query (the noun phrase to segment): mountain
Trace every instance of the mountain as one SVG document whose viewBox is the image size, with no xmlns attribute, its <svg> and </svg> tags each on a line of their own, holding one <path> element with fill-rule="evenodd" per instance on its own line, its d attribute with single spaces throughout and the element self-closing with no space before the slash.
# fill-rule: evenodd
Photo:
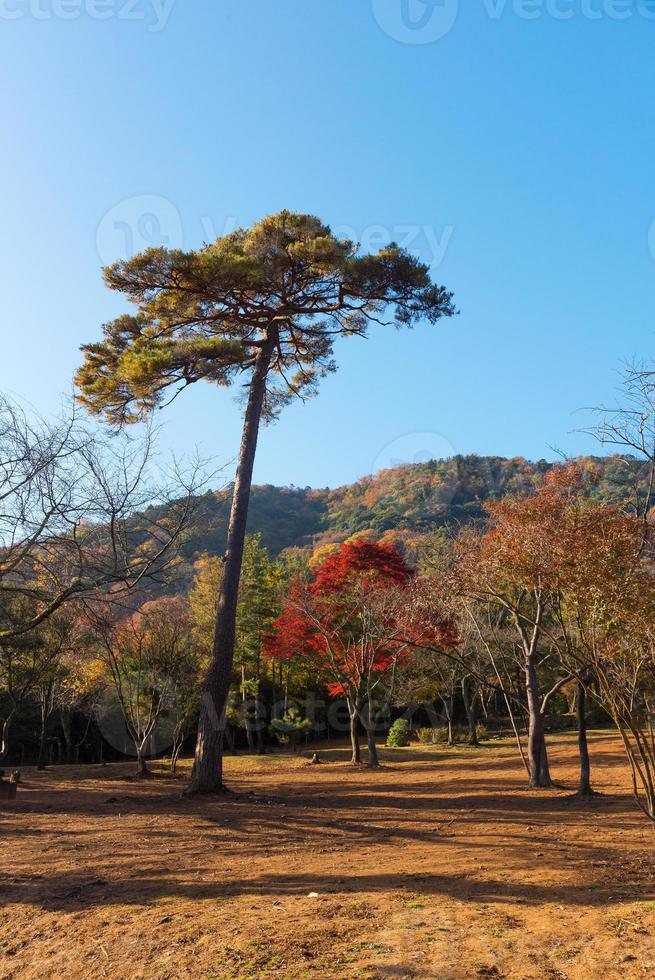
<svg viewBox="0 0 655 980">
<path fill-rule="evenodd" d="M 261 533 L 264 544 L 273 556 L 290 547 L 308 547 L 329 541 L 340 540 L 356 532 L 371 530 L 380 536 L 392 532 L 415 535 L 440 527 L 469 523 L 484 517 L 484 501 L 498 499 L 506 494 L 529 493 L 537 487 L 553 464 L 544 460 L 531 462 L 519 457 L 510 459 L 469 455 L 388 469 L 341 488 L 317 490 L 266 485 L 253 487 L 249 520 L 249 533 Z M 193 561 L 203 553 L 218 555 L 225 550 L 230 501 L 230 489 L 206 494 L 199 500 L 194 525 L 183 548 L 186 570 L 181 573 L 184 578 L 190 575 Z M 590 494 L 602 501 L 625 500 L 630 496 L 644 464 L 630 457 L 612 456 L 608 457 L 581 457 L 577 459 Z"/>
</svg>

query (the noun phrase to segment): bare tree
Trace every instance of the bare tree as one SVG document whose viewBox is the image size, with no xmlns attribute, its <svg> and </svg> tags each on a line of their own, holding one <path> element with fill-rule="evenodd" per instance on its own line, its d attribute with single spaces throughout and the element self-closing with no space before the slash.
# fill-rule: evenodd
<svg viewBox="0 0 655 980">
<path fill-rule="evenodd" d="M 655 501 L 655 361 L 648 363 L 634 363 L 626 368 L 623 374 L 621 404 L 613 408 L 602 406 L 595 409 L 600 421 L 589 430 L 603 446 L 612 446 L 626 455 L 617 457 L 629 472 L 632 495 L 629 508 L 642 522 L 641 551 L 645 549 L 651 537 L 649 515 Z"/>
<path fill-rule="evenodd" d="M 101 438 L 82 424 L 73 410 L 51 425 L 28 414 L 4 398 L 0 398 L 0 685 L 8 696 L 9 711 L 4 719 L 0 757 L 7 752 L 11 724 L 22 705 L 52 668 L 58 644 L 46 643 L 43 631 L 52 617 L 79 598 L 111 590 L 114 595 L 130 595 L 150 581 L 163 581 L 176 560 L 179 547 L 193 514 L 201 481 L 199 464 L 195 461 L 186 470 L 174 464 L 171 472 L 155 467 L 153 432 L 147 430 L 142 438 Z"/>
</svg>

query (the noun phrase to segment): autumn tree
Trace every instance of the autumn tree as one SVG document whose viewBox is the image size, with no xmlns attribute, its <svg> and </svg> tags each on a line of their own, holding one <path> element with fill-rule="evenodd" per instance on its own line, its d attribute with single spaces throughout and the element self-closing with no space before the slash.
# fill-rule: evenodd
<svg viewBox="0 0 655 980">
<path fill-rule="evenodd" d="M 405 645 L 398 641 L 402 597 L 411 579 L 411 571 L 397 551 L 387 546 L 365 539 L 345 543 L 325 559 L 309 584 L 295 583 L 287 600 L 283 614 L 275 623 L 275 634 L 268 648 L 270 655 L 277 659 L 309 658 L 331 678 L 330 694 L 344 697 L 348 707 L 353 765 L 361 761 L 358 727 L 364 705 L 369 767 L 377 767 L 375 696 L 385 678 L 392 674 Z"/>
<path fill-rule="evenodd" d="M 454 715 L 456 699 L 460 695 L 467 716 L 470 745 L 477 745 L 476 700 L 485 683 L 485 666 L 479 644 L 464 615 L 463 602 L 453 570 L 454 556 L 454 540 L 442 533 L 431 533 L 415 544 L 418 573 L 414 578 L 408 601 L 403 608 L 403 622 L 413 655 L 402 677 L 398 692 L 398 697 L 428 705 L 436 701 L 441 702 L 446 723 L 448 744 L 454 744 Z M 429 707 L 429 713 L 433 716 L 433 708 Z"/>
<path fill-rule="evenodd" d="M 78 634 L 79 612 L 78 604 L 72 603 L 62 607 L 47 620 L 38 631 L 41 637 L 41 644 L 46 662 L 41 665 L 34 687 L 34 692 L 39 708 L 40 720 L 39 751 L 37 768 L 44 769 L 46 764 L 47 750 L 48 725 L 53 714 L 67 702 L 70 688 L 69 682 L 70 654 L 76 643 L 76 634 Z"/>
<path fill-rule="evenodd" d="M 545 716 L 553 697 L 575 678 L 565 668 L 545 690 L 540 684 L 543 668 L 553 665 L 557 671 L 557 656 L 554 665 L 552 636 L 548 626 L 558 594 L 557 564 L 554 558 L 553 548 L 571 496 L 578 492 L 577 474 L 566 467 L 555 467 L 545 478 L 542 489 L 528 497 L 513 497 L 487 504 L 490 526 L 483 534 L 467 529 L 459 536 L 457 572 L 462 591 L 477 603 L 498 610 L 497 626 L 508 624 L 514 632 L 524 676 L 528 721 L 528 771 L 530 787 L 547 787 L 551 782 L 544 730 Z"/>
<path fill-rule="evenodd" d="M 552 542 L 551 555 L 557 575 L 557 589 L 554 614 L 559 629 L 555 636 L 562 662 L 576 675 L 578 687 L 577 701 L 581 758 L 580 796 L 592 793 L 589 777 L 589 755 L 586 741 L 585 706 L 589 693 L 607 712 L 615 723 L 622 738 L 632 770 L 635 798 L 650 819 L 655 821 L 655 747 L 651 725 L 651 704 L 655 689 L 655 666 L 652 625 L 655 612 L 655 593 L 650 559 L 644 556 L 644 517 L 636 511 L 625 513 L 616 505 L 600 505 L 575 495 L 570 497 Z"/>
<path fill-rule="evenodd" d="M 363 336 L 371 324 L 393 323 L 405 327 L 425 318 L 430 324 L 454 313 L 451 293 L 431 282 L 428 267 L 392 243 L 375 255 L 360 255 L 356 243 L 337 239 L 326 225 L 313 216 L 284 211 L 224 237 L 198 251 L 185 252 L 157 247 L 105 269 L 105 282 L 137 306 L 135 314 L 122 316 L 104 326 L 104 340 L 84 346 L 84 363 L 76 375 L 82 402 L 94 413 L 118 424 L 139 419 L 198 380 L 226 386 L 238 380 L 245 386 L 246 403 L 218 607 L 213 655 L 206 679 L 190 792 L 219 792 L 222 788 L 222 752 L 224 717 L 232 676 L 239 586 L 252 477 L 260 420 L 273 418 L 290 399 L 313 394 L 321 377 L 334 369 L 333 344 L 337 336 Z"/>
<path fill-rule="evenodd" d="M 93 648 L 89 649 L 87 642 L 87 624 L 83 621 L 76 630 L 71 647 L 65 651 L 61 664 L 56 709 L 63 737 L 64 757 L 67 762 L 79 762 L 80 753 L 87 740 L 93 724 L 97 719 L 110 682 L 103 661 Z M 74 722 L 76 718 L 82 723 L 77 731 Z"/>
<path fill-rule="evenodd" d="M 115 604 L 101 603 L 87 604 L 88 638 L 94 641 L 111 679 L 129 737 L 133 744 L 137 760 L 138 776 L 149 776 L 147 761 L 149 746 L 161 717 L 176 712 L 176 700 L 188 682 L 187 673 L 192 656 L 192 648 L 187 605 L 180 597 L 145 601 L 136 611 L 125 615 Z"/>
</svg>

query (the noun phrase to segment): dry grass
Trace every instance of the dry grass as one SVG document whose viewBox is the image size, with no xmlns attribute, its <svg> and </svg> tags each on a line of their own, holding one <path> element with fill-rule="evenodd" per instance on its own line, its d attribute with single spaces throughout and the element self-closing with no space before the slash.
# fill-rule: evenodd
<svg viewBox="0 0 655 980">
<path fill-rule="evenodd" d="M 570 789 L 528 792 L 512 746 L 499 742 L 478 750 L 425 747 L 383 752 L 384 767 L 377 773 L 351 769 L 338 749 L 322 753 L 326 764 L 312 768 L 303 757 L 229 758 L 226 769 L 236 797 L 222 800 L 185 800 L 179 795 L 185 781 L 162 774 L 146 784 L 128 780 L 126 766 L 55 769 L 46 773 L 27 772 L 16 803 L 0 803 L 3 911 L 0 926 L 0 976 L 25 979 L 46 977 L 277 978 L 519 978 L 608 978 L 655 976 L 655 872 L 652 832 L 632 803 L 622 751 L 615 737 L 602 733 L 591 737 L 596 786 L 604 794 L 587 804 L 570 801 L 576 778 L 574 739 L 564 735 L 552 740 L 553 771 Z"/>
</svg>

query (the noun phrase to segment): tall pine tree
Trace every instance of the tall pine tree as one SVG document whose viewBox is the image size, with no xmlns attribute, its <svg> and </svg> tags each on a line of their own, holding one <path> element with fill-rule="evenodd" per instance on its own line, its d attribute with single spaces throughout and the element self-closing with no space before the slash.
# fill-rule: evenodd
<svg viewBox="0 0 655 980">
<path fill-rule="evenodd" d="M 354 242 L 339 240 L 317 217 L 283 211 L 245 229 L 238 230 L 195 252 L 154 248 L 105 269 L 105 282 L 135 305 L 137 311 L 106 324 L 102 341 L 84 346 L 84 362 L 76 376 L 81 401 L 94 413 L 114 423 L 134 422 L 177 395 L 184 388 L 201 380 L 225 386 L 244 378 L 247 395 L 218 607 L 212 660 L 205 681 L 190 792 L 219 792 L 222 788 L 222 754 L 224 718 L 233 666 L 238 595 L 254 460 L 261 418 L 273 418 L 290 399 L 314 393 L 321 377 L 335 369 L 332 353 L 335 336 L 365 335 L 370 325 L 410 326 L 423 318 L 431 323 L 455 313 L 451 293 L 431 281 L 428 267 L 393 243 L 374 255 L 360 255 Z"/>
</svg>

